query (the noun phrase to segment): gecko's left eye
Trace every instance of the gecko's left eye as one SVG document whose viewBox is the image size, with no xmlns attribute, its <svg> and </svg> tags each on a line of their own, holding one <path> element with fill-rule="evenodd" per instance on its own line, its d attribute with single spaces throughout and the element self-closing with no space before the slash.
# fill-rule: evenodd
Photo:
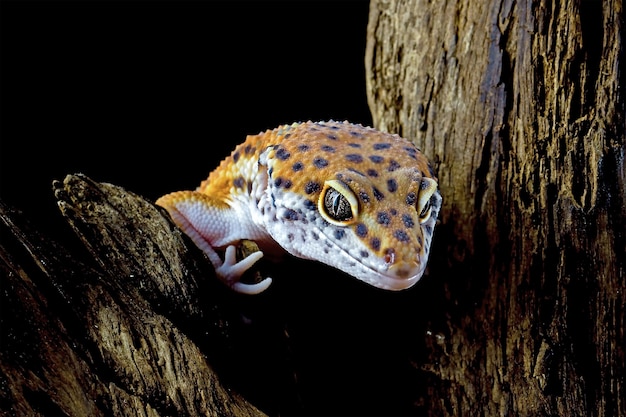
<svg viewBox="0 0 626 417">
<path fill-rule="evenodd" d="M 328 180 L 325 183 L 318 202 L 318 208 L 320 213 L 325 220 L 334 225 L 343 226 L 350 224 L 357 218 L 358 212 L 358 200 L 354 194 L 345 183 L 337 180 Z"/>
<path fill-rule="evenodd" d="M 423 178 L 420 186 L 420 190 L 417 203 L 417 210 L 419 214 L 419 222 L 422 223 L 426 222 L 429 218 L 431 214 L 432 210 L 431 203 L 431 198 L 437 189 L 437 182 L 429 178 Z"/>
</svg>

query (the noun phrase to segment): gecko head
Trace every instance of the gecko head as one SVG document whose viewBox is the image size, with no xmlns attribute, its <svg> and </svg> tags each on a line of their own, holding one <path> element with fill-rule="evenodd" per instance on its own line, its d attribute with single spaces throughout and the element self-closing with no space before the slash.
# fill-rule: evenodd
<svg viewBox="0 0 626 417">
<path fill-rule="evenodd" d="M 395 153 L 393 159 L 375 158 L 373 154 L 368 158 L 381 166 L 369 167 L 364 163 L 364 155 L 345 157 L 347 150 L 342 151 L 341 163 L 330 158 L 327 150 L 340 148 L 337 142 L 319 146 L 320 151 L 300 156 L 286 163 L 297 152 L 286 143 L 268 151 L 261 161 L 268 167 L 267 204 L 264 208 L 267 230 L 280 245 L 294 256 L 315 260 L 336 268 L 376 287 L 391 290 L 401 290 L 413 286 L 424 273 L 438 213 L 442 202 L 436 179 L 425 165 L 417 163 L 408 141 L 396 143 L 388 142 L 408 151 Z M 289 175 L 300 171 L 300 176 Z"/>
</svg>

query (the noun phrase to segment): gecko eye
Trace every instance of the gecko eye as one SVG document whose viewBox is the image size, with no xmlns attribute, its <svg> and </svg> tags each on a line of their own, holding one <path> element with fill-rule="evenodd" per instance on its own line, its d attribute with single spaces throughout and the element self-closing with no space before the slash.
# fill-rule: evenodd
<svg viewBox="0 0 626 417">
<path fill-rule="evenodd" d="M 422 223 L 426 222 L 429 218 L 431 214 L 432 210 L 431 202 L 431 198 L 437 189 L 437 182 L 432 179 L 428 178 L 423 178 L 420 186 L 420 190 L 417 205 L 417 210 L 419 213 L 419 222 Z"/>
<path fill-rule="evenodd" d="M 358 200 L 352 191 L 343 182 L 336 180 L 330 180 L 325 182 L 323 189 L 318 202 L 318 208 L 320 213 L 325 220 L 334 225 L 343 226 L 350 224 L 355 220 L 358 214 Z"/>
<path fill-rule="evenodd" d="M 421 223 L 425 221 L 430 215 L 431 211 L 431 204 L 430 200 L 428 200 L 420 213 L 419 218 Z"/>
</svg>

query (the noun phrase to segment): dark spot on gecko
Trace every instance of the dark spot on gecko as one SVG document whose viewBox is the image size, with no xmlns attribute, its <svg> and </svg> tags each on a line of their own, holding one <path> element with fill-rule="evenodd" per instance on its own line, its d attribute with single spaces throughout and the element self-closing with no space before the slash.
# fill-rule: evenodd
<svg viewBox="0 0 626 417">
<path fill-rule="evenodd" d="M 294 172 L 298 172 L 302 170 L 304 167 L 303 163 L 299 161 L 292 165 L 292 169 Z"/>
<path fill-rule="evenodd" d="M 253 183 L 252 181 L 248 181 L 247 184 L 247 190 L 248 194 L 251 194 L 252 192 L 253 187 Z"/>
<path fill-rule="evenodd" d="M 424 231 L 425 233 L 430 235 L 431 233 L 432 235 L 432 227 L 429 225 L 425 225 L 424 227 L 423 225 Z"/>
<path fill-rule="evenodd" d="M 326 134 L 326 137 L 329 139 L 333 140 L 337 140 L 337 136 L 333 134 Z"/>
<path fill-rule="evenodd" d="M 274 180 L 274 184 L 276 187 L 280 187 L 282 183 L 283 179 L 280 177 L 279 177 Z"/>
<path fill-rule="evenodd" d="M 407 233 L 402 230 L 395 230 L 394 232 L 394 236 L 401 242 L 408 242 L 410 239 Z"/>
<path fill-rule="evenodd" d="M 333 130 L 337 130 L 341 128 L 340 127 L 333 125 L 328 125 L 327 127 Z"/>
<path fill-rule="evenodd" d="M 395 208 L 391 208 L 390 211 L 390 212 L 393 216 L 397 215 L 397 210 Z"/>
<path fill-rule="evenodd" d="M 323 168 L 327 166 L 328 165 L 328 161 L 326 159 L 319 157 L 315 157 L 313 161 L 313 164 L 318 168 Z"/>
<path fill-rule="evenodd" d="M 377 171 L 373 169 L 368 169 L 367 171 L 367 175 L 371 177 L 378 177 L 378 175 L 379 175 Z"/>
<path fill-rule="evenodd" d="M 247 145 L 246 147 L 245 145 L 244 152 L 245 154 L 249 154 L 251 150 L 251 145 Z"/>
<path fill-rule="evenodd" d="M 322 147 L 321 145 L 321 150 L 327 152 L 333 153 L 335 152 L 335 148 L 331 146 L 327 145 L 323 145 Z"/>
<path fill-rule="evenodd" d="M 314 240 L 319 240 L 319 237 L 317 233 L 313 232 L 312 231 L 311 235 Z"/>
<path fill-rule="evenodd" d="M 240 153 L 239 152 L 235 152 L 232 157 L 233 157 L 233 161 L 236 163 L 238 162 L 240 155 Z"/>
<path fill-rule="evenodd" d="M 361 144 L 357 143 L 349 143 L 348 146 L 355 148 L 361 148 Z"/>
<path fill-rule="evenodd" d="M 398 186 L 396 180 L 394 179 L 390 179 L 388 180 L 387 181 L 387 188 L 389 192 L 394 192 L 396 191 Z"/>
<path fill-rule="evenodd" d="M 404 224 L 407 228 L 413 228 L 414 226 L 414 222 L 410 215 L 408 214 L 403 214 L 402 217 Z"/>
<path fill-rule="evenodd" d="M 273 171 L 273 167 L 270 167 L 268 171 L 269 178 L 270 177 L 272 177 Z"/>
<path fill-rule="evenodd" d="M 283 181 L 283 188 L 288 189 L 290 189 L 292 185 L 292 181 L 287 179 Z"/>
<path fill-rule="evenodd" d="M 376 187 L 372 187 L 373 192 L 374 196 L 375 197 L 377 201 L 381 201 L 384 197 L 384 194 L 377 189 Z"/>
<path fill-rule="evenodd" d="M 344 236 L 345 238 L 345 234 L 344 230 L 340 229 L 336 229 L 334 233 L 334 237 L 338 240 L 341 240 Z"/>
<path fill-rule="evenodd" d="M 384 161 L 384 157 L 377 155 L 370 155 L 369 158 L 372 162 L 376 163 L 380 163 Z"/>
<path fill-rule="evenodd" d="M 285 209 L 283 216 L 286 220 L 292 220 L 290 221 L 298 220 L 299 217 L 297 212 L 291 209 Z"/>
<path fill-rule="evenodd" d="M 305 184 L 305 188 L 304 189 L 307 194 L 311 194 L 316 192 L 320 190 L 320 188 L 321 188 L 319 183 L 312 181 L 310 181 Z"/>
<path fill-rule="evenodd" d="M 347 154 L 345 157 L 348 161 L 356 163 L 360 163 L 363 161 L 363 157 L 361 155 L 357 154 Z"/>
<path fill-rule="evenodd" d="M 417 237 L 417 242 L 420 246 L 421 248 L 422 242 L 422 237 L 420 236 Z"/>
<path fill-rule="evenodd" d="M 310 149 L 309 145 L 303 144 L 299 144 L 297 148 L 299 151 L 304 152 L 308 151 Z"/>
<path fill-rule="evenodd" d="M 348 132 L 351 134 L 349 135 L 353 135 L 351 136 L 362 138 L 363 136 L 360 132 L 352 130 Z"/>
<path fill-rule="evenodd" d="M 234 179 L 233 183 L 236 188 L 243 188 L 245 183 L 245 182 L 244 178 L 240 176 L 235 179 Z"/>
<path fill-rule="evenodd" d="M 288 139 L 291 135 L 291 133 L 286 133 L 283 137 L 284 139 Z"/>
<path fill-rule="evenodd" d="M 367 193 L 363 191 L 359 191 L 359 197 L 364 203 L 368 203 L 370 202 L 370 198 L 368 194 Z"/>
<path fill-rule="evenodd" d="M 377 222 L 382 225 L 387 226 L 390 224 L 391 220 L 389 216 L 386 212 L 379 212 L 377 215 Z"/>
<path fill-rule="evenodd" d="M 417 159 L 417 154 L 418 150 L 416 148 L 408 147 L 404 147 L 404 149 L 411 158 L 416 159 Z"/>
<path fill-rule="evenodd" d="M 328 248 L 324 248 L 324 253 L 327 254 L 329 253 L 329 249 Z"/>
<path fill-rule="evenodd" d="M 395 160 L 390 160 L 389 165 L 387 169 L 390 172 L 392 172 L 396 170 L 402 166 Z"/>
<path fill-rule="evenodd" d="M 413 192 L 409 192 L 406 197 L 406 203 L 411 206 L 412 206 L 416 203 L 417 197 L 417 195 Z"/>
<path fill-rule="evenodd" d="M 304 207 L 310 210 L 316 210 L 316 203 L 311 200 L 308 200 L 308 199 L 304 201 Z"/>
<path fill-rule="evenodd" d="M 379 238 L 378 238 L 375 237 L 370 240 L 370 245 L 374 250 L 378 250 L 380 249 L 380 245 L 381 243 Z"/>
<path fill-rule="evenodd" d="M 287 160 L 291 156 L 290 154 L 286 149 L 281 147 L 275 151 L 275 155 L 278 159 L 283 160 Z"/>
<path fill-rule="evenodd" d="M 360 253 L 361 258 L 366 258 L 370 255 L 369 254 L 367 251 L 363 250 L 361 250 Z"/>
<path fill-rule="evenodd" d="M 377 143 L 373 144 L 373 150 L 379 150 L 388 149 L 392 146 L 391 145 L 390 143 Z"/>
<path fill-rule="evenodd" d="M 403 148 L 409 153 L 415 154 L 420 151 L 419 150 L 418 148 L 414 147 L 412 147 L 408 146 Z"/>
<path fill-rule="evenodd" d="M 366 225 L 362 223 L 358 223 L 356 226 L 356 233 L 359 237 L 363 237 L 367 236 L 368 232 L 368 229 Z"/>
<path fill-rule="evenodd" d="M 293 234 L 292 233 L 288 233 L 287 236 L 287 237 L 289 241 L 289 242 L 293 242 L 295 238 Z"/>
</svg>

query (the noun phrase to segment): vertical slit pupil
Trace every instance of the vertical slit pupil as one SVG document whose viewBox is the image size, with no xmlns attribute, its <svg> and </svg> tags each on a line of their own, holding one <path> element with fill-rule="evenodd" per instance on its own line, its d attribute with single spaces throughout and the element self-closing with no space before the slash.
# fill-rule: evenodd
<svg viewBox="0 0 626 417">
<path fill-rule="evenodd" d="M 324 203 L 326 209 L 329 216 L 336 220 L 341 221 L 348 220 L 352 218 L 352 213 L 350 205 L 346 198 L 339 192 L 335 189 L 329 188 L 325 196 Z"/>
<path fill-rule="evenodd" d="M 339 214 L 341 201 L 341 197 L 342 197 L 339 193 L 335 193 L 333 201 L 333 211 L 336 216 L 340 215 Z"/>
</svg>

